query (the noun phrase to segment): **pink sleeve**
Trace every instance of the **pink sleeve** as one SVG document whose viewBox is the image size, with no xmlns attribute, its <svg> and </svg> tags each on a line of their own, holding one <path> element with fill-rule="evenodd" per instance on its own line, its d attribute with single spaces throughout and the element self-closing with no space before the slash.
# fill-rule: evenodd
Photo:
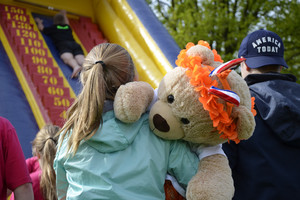
<svg viewBox="0 0 300 200">
<path fill-rule="evenodd" d="M 7 187 L 12 191 L 19 186 L 32 181 L 29 175 L 28 170 L 26 166 L 25 158 L 15 130 L 13 126 L 9 123 L 7 123 L 6 126 L 6 141 L 4 145 L 5 145 L 5 155 L 6 159 L 5 161 L 6 175 Z"/>
<path fill-rule="evenodd" d="M 28 170 L 29 173 L 32 173 L 33 171 L 33 161 L 32 157 L 27 159 L 26 158 L 26 163 Z"/>
</svg>

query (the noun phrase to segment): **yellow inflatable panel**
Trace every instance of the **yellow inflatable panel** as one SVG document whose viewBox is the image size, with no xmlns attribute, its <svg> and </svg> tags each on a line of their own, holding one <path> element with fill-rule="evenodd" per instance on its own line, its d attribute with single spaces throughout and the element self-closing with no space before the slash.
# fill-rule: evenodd
<svg viewBox="0 0 300 200">
<path fill-rule="evenodd" d="M 134 12 L 129 5 L 126 0 L 113 0 L 115 1 L 111 1 L 111 5 L 115 11 L 118 16 L 123 20 L 123 22 L 130 31 L 133 36 L 138 43 L 143 49 L 148 56 L 149 57 L 155 62 L 155 64 L 163 74 L 174 68 L 172 66 L 163 53 L 144 26 Z"/>
<path fill-rule="evenodd" d="M 134 37 L 120 18 L 116 14 L 109 3 L 104 0 L 97 2 L 94 8 L 95 9 L 96 19 L 102 31 L 108 38 L 110 42 L 119 44 L 120 45 L 127 49 L 132 57 L 138 71 L 140 80 L 145 81 L 152 85 L 152 87 L 156 88 L 163 77 L 163 73 L 158 69 L 153 61 L 149 57 L 144 50 L 140 45 L 135 39 Z M 101 12 L 96 12 L 96 10 L 101 10 Z"/>
</svg>

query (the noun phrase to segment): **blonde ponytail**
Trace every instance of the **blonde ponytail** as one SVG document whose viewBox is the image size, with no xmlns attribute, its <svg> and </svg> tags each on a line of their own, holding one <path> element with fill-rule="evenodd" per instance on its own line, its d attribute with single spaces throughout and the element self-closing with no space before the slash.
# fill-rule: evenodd
<svg viewBox="0 0 300 200">
<path fill-rule="evenodd" d="M 58 139 L 56 135 L 60 129 L 58 126 L 52 125 L 46 125 L 38 132 L 34 140 L 32 145 L 35 150 L 35 154 L 39 154 L 40 156 L 40 167 L 42 172 L 40 180 L 40 188 L 43 195 L 44 199 L 51 200 L 55 200 L 57 199 L 56 192 L 56 177 L 55 172 L 53 168 L 53 162 L 55 157 L 57 146 L 57 141 Z"/>
<path fill-rule="evenodd" d="M 102 119 L 102 114 L 105 100 L 113 100 L 116 92 L 120 85 L 124 84 L 133 80 L 135 74 L 134 66 L 131 57 L 125 49 L 116 44 L 105 43 L 96 46 L 90 51 L 85 60 L 80 76 L 80 80 L 83 86 L 81 93 L 78 96 L 67 112 L 67 120 L 59 134 L 62 134 L 62 138 L 69 134 L 68 145 L 68 151 L 74 155 L 77 151 L 81 141 L 90 139 L 94 135 L 98 128 L 101 128 L 103 122 Z"/>
</svg>

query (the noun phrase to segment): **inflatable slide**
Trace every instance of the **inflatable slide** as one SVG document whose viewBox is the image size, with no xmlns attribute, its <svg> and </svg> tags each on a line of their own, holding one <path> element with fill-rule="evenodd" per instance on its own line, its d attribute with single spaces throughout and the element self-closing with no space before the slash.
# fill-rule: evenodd
<svg viewBox="0 0 300 200">
<path fill-rule="evenodd" d="M 43 19 L 45 25 L 52 25 L 52 16 L 62 9 L 67 11 L 75 40 L 83 47 L 85 54 L 96 44 L 107 42 L 120 44 L 130 52 L 137 69 L 140 80 L 146 81 L 155 88 L 166 72 L 174 67 L 176 58 L 180 50 L 176 43 L 153 13 L 144 0 L 90 0 L 84 1 L 76 0 L 72 1 L 64 0 L 21 0 L 1 0 L 0 5 L 0 104 L 0 115 L 9 119 L 16 129 L 26 158 L 32 156 L 31 143 L 38 130 L 46 124 L 51 123 L 61 126 L 64 121 L 66 111 L 79 92 L 81 87 L 77 79 L 70 79 L 72 70 L 62 62 L 50 38 L 39 32 L 34 21 L 34 16 Z"/>
</svg>

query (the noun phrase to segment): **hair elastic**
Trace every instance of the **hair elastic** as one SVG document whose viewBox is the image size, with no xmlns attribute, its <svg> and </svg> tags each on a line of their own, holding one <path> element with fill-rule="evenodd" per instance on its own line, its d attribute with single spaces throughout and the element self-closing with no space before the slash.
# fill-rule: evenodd
<svg viewBox="0 0 300 200">
<path fill-rule="evenodd" d="M 99 60 L 100 61 L 96 61 L 95 64 L 96 64 L 100 63 L 103 67 L 106 67 L 105 63 L 103 61 Z"/>
<path fill-rule="evenodd" d="M 52 140 L 56 145 L 57 141 L 53 139 L 55 138 L 50 137 L 48 138 L 47 138 L 45 142 L 47 142 L 49 139 Z"/>
</svg>

